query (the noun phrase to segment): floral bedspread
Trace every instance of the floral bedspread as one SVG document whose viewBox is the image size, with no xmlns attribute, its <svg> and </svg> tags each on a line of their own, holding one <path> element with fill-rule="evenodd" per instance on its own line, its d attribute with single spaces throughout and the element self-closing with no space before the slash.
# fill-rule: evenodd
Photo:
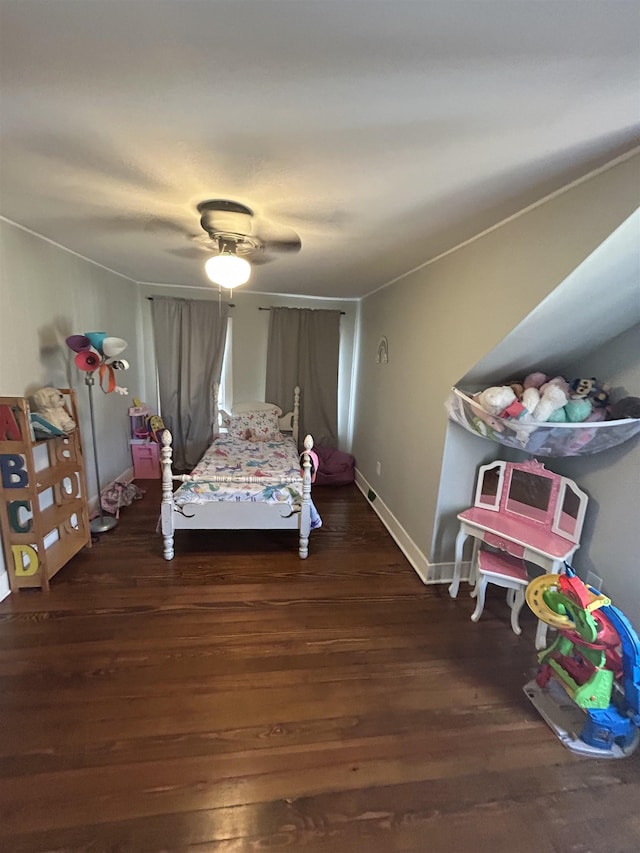
<svg viewBox="0 0 640 853">
<path fill-rule="evenodd" d="M 209 448 L 191 474 L 199 482 L 182 484 L 174 495 L 175 502 L 180 505 L 191 503 L 201 504 L 211 501 L 257 501 L 271 503 L 300 503 L 302 496 L 302 479 L 297 448 L 292 439 L 264 442 L 254 442 L 233 438 L 219 437 Z M 222 477 L 227 482 L 219 482 Z"/>
</svg>

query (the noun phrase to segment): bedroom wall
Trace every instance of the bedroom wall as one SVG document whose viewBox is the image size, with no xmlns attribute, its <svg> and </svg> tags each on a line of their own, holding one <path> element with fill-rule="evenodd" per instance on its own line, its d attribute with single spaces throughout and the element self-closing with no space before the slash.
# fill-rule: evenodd
<svg viewBox="0 0 640 853">
<path fill-rule="evenodd" d="M 123 376 L 122 384 L 134 389 L 139 386 L 141 373 L 137 348 L 136 283 L 86 260 L 5 220 L 0 219 L 0 316 L 2 320 L 0 339 L 0 394 L 4 396 L 28 396 L 44 385 L 76 388 L 84 448 L 89 498 L 97 498 L 93 461 L 87 390 L 73 362 L 64 340 L 68 335 L 84 331 L 103 330 L 130 341 L 126 355 L 132 366 Z M 94 389 L 97 439 L 102 486 L 131 468 L 128 440 L 129 423 L 127 413 L 130 399 L 114 394 L 106 395 Z"/>
<path fill-rule="evenodd" d="M 265 399 L 267 340 L 269 320 L 269 311 L 258 309 L 276 306 L 337 310 L 345 312 L 341 318 L 338 411 L 339 442 L 341 449 L 349 450 L 351 440 L 351 427 L 350 416 L 354 362 L 353 357 L 358 303 L 354 300 L 328 300 L 235 291 L 231 301 L 235 307 L 229 311 L 233 321 L 233 350 L 232 354 L 233 400 L 239 402 Z M 157 395 L 155 378 L 153 337 L 149 296 L 160 295 L 191 299 L 218 299 L 218 292 L 214 289 L 180 288 L 157 285 L 139 285 L 140 310 L 143 320 L 146 372 L 145 393 L 147 402 L 152 403 Z"/>
<path fill-rule="evenodd" d="M 639 571 L 640 537 L 639 511 L 640 507 L 640 434 L 621 445 L 591 456 L 549 460 L 548 467 L 575 480 L 591 497 L 584 524 L 581 546 L 575 557 L 574 566 L 584 579 L 590 570 L 603 579 L 603 589 L 626 615 L 640 634 L 640 575 Z M 612 388 L 612 399 L 617 400 L 624 396 L 640 396 L 640 323 L 595 349 L 586 357 L 568 365 L 567 373 L 572 376 L 595 376 L 608 379 Z M 637 298 L 640 303 L 640 281 Z"/>
<path fill-rule="evenodd" d="M 544 300 L 466 374 L 455 383 L 463 390 L 470 392 L 514 378 L 523 377 L 532 370 L 541 370 L 550 375 L 563 375 L 574 378 L 582 372 L 572 373 L 570 368 L 589 356 L 597 343 L 612 340 L 630 327 L 640 323 L 639 257 L 640 215 L 640 209 L 629 217 L 602 243 Z M 469 435 L 459 425 L 448 423 L 434 540 L 434 555 L 445 554 L 452 550 L 456 529 L 451 520 L 472 494 L 477 466 L 486 460 L 487 443 L 476 438 L 469 444 Z M 504 447 L 493 445 L 497 458 L 511 458 Z M 542 351 L 542 356 L 532 361 L 531 352 Z M 610 378 L 599 371 L 600 381 Z"/>
<path fill-rule="evenodd" d="M 435 554 L 434 534 L 439 503 L 446 502 L 448 482 L 439 483 L 448 423 L 443 405 L 450 388 L 542 301 L 637 208 L 640 183 L 640 155 L 635 155 L 569 188 L 362 300 L 353 449 L 363 481 L 371 486 L 420 554 L 431 560 L 452 560 L 452 551 Z M 472 435 L 462 439 L 456 454 L 461 463 L 476 466 Z M 389 364 L 377 364 L 375 357 L 381 335 L 388 337 Z M 567 323 L 581 325 L 578 305 Z M 542 342 L 531 341 L 534 360 Z M 381 464 L 380 476 L 376 472 L 376 462 Z"/>
<path fill-rule="evenodd" d="M 603 589 L 624 612 L 640 633 L 640 579 L 638 575 L 638 555 L 640 551 L 640 527 L 637 522 L 640 503 L 640 434 L 622 444 L 597 454 L 568 458 L 541 458 L 547 468 L 571 478 L 589 495 L 589 501 L 580 548 L 573 559 L 573 567 L 584 580 L 591 571 L 603 580 Z M 477 438 L 455 424 L 448 424 L 438 505 L 438 523 L 434 553 L 451 553 L 457 528 L 456 514 L 469 503 L 474 488 L 478 466 L 494 459 L 521 461 L 530 458 L 527 454 Z M 568 376 L 597 376 L 611 383 L 611 399 L 615 401 L 624 396 L 640 396 L 640 322 L 605 342 L 577 360 L 563 364 L 563 373 Z M 640 303 L 640 283 L 637 296 Z"/>
</svg>

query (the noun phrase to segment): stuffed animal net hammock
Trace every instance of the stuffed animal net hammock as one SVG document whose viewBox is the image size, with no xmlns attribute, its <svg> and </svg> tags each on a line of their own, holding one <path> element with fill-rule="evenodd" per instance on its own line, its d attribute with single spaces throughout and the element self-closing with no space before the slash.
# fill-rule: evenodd
<svg viewBox="0 0 640 853">
<path fill-rule="evenodd" d="M 506 420 L 490 415 L 472 399 L 454 387 L 445 404 L 450 419 L 470 432 L 503 445 L 539 456 L 557 457 L 587 455 L 601 452 L 624 442 L 640 432 L 640 419 L 628 419 L 596 422 L 523 424 L 515 420 Z"/>
</svg>

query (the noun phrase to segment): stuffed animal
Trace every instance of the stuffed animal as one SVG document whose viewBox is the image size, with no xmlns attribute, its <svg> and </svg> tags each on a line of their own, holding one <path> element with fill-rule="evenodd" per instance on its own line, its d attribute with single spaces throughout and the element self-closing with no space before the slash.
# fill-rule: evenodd
<svg viewBox="0 0 640 853">
<path fill-rule="evenodd" d="M 540 387 L 540 393 L 543 395 L 547 387 L 547 386 L 552 384 L 557 386 L 561 388 L 569 399 L 571 396 L 571 387 L 568 381 L 562 376 L 557 376 L 551 379 L 550 379 Z"/>
<path fill-rule="evenodd" d="M 589 419 L 594 411 L 591 402 L 587 399 L 577 398 L 568 400 L 564 408 L 566 416 L 566 420 L 571 423 L 580 423 Z"/>
<path fill-rule="evenodd" d="M 528 414 L 524 417 L 525 422 L 530 421 L 539 423 L 549 421 L 556 412 L 564 407 L 568 398 L 562 387 L 554 382 L 547 382 L 542 386 L 544 389 L 543 393 L 533 386 L 526 388 L 523 395 L 522 402 Z"/>
<path fill-rule="evenodd" d="M 39 415 L 50 424 L 64 432 L 72 431 L 76 426 L 75 422 L 71 417 L 66 409 L 64 396 L 58 389 L 50 387 L 44 387 L 35 392 L 32 398 L 35 411 Z"/>
<path fill-rule="evenodd" d="M 545 374 L 541 372 L 533 372 L 526 376 L 523 383 L 525 390 L 529 388 L 534 388 L 538 389 L 549 380 L 549 377 Z"/>
<path fill-rule="evenodd" d="M 606 420 L 609 410 L 607 406 L 607 408 L 592 408 L 591 412 L 585 420 L 588 422 L 601 422 Z"/>
<path fill-rule="evenodd" d="M 589 394 L 596 381 L 596 377 L 590 378 L 580 378 L 574 379 L 571 383 L 572 398 L 576 399 L 579 398 L 586 398 Z"/>
<path fill-rule="evenodd" d="M 500 418 L 492 416 L 483 410 L 477 410 L 471 420 L 471 423 L 476 432 L 486 438 L 492 438 L 494 434 L 504 432 L 505 428 L 504 423 Z"/>
<path fill-rule="evenodd" d="M 506 383 L 513 391 L 516 396 L 517 400 L 521 401 L 524 390 L 524 385 L 519 381 L 515 380 L 513 381 L 509 381 Z"/>
<path fill-rule="evenodd" d="M 498 417 L 503 416 L 504 411 L 517 402 L 516 395 L 511 387 L 507 385 L 505 386 L 492 386 L 475 395 L 474 400 L 489 414 Z"/>
<path fill-rule="evenodd" d="M 609 384 L 604 384 L 601 386 L 594 386 L 591 391 L 589 398 L 594 408 L 601 408 L 603 409 L 607 407 L 609 402 L 610 388 Z"/>
<path fill-rule="evenodd" d="M 578 378 L 572 381 L 571 386 L 571 399 L 586 399 L 590 400 L 593 406 L 604 408 L 608 404 L 610 388 L 607 384 L 599 385 L 595 377 L 589 378 Z"/>
<path fill-rule="evenodd" d="M 607 414 L 607 420 L 632 419 L 640 419 L 640 397 L 627 396 L 619 400 L 610 407 Z"/>
</svg>

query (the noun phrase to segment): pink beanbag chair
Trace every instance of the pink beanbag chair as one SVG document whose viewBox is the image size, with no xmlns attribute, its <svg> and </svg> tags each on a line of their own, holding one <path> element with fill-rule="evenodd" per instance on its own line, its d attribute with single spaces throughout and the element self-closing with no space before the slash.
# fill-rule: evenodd
<svg viewBox="0 0 640 853">
<path fill-rule="evenodd" d="M 319 464 L 315 482 L 316 485 L 344 485 L 354 482 L 355 476 L 355 459 L 352 455 L 334 448 L 322 446 L 317 446 L 313 449 L 318 453 Z"/>
</svg>

